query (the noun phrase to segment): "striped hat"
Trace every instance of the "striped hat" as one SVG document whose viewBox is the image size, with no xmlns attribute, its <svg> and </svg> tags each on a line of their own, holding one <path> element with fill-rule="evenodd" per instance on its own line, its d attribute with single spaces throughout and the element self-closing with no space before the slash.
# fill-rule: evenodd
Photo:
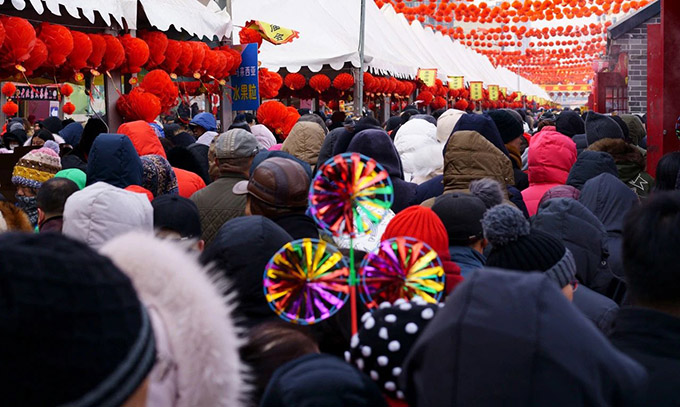
<svg viewBox="0 0 680 407">
<path fill-rule="evenodd" d="M 59 154 L 59 147 L 57 143 L 51 140 L 46 142 L 42 148 L 30 151 L 19 160 L 14 168 L 11 181 L 14 185 L 27 187 L 37 189 L 41 188 L 42 183 L 54 177 L 56 173 L 62 169 Z"/>
</svg>

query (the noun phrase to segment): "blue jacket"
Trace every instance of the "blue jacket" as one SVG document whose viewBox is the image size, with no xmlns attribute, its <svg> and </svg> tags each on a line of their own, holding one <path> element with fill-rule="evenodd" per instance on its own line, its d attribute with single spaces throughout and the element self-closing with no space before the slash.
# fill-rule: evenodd
<svg viewBox="0 0 680 407">
<path fill-rule="evenodd" d="M 449 249 L 451 257 L 451 261 L 455 262 L 461 269 L 461 275 L 466 279 L 475 271 L 484 267 L 486 260 L 485 256 L 472 248 L 465 246 L 451 246 Z"/>
<path fill-rule="evenodd" d="M 75 147 L 79 144 L 84 130 L 82 124 L 75 122 L 69 124 L 58 133 L 64 140 L 65 142 L 73 147 Z"/>
<path fill-rule="evenodd" d="M 580 154 L 569 173 L 566 183 L 580 190 L 588 180 L 597 176 L 603 173 L 610 173 L 618 178 L 618 171 L 614 159 L 609 153 L 598 151 L 593 151 L 587 150 Z"/>
<path fill-rule="evenodd" d="M 141 185 L 143 170 L 141 161 L 131 141 L 127 136 L 120 134 L 100 134 L 94 141 L 88 157 L 87 171 L 87 186 L 102 181 L 114 186 L 121 188 L 125 188 L 131 185 Z"/>
<path fill-rule="evenodd" d="M 194 125 L 199 126 L 203 128 L 207 131 L 217 131 L 217 126 L 215 118 L 212 114 L 205 112 L 197 115 L 191 120 L 190 125 Z"/>
</svg>

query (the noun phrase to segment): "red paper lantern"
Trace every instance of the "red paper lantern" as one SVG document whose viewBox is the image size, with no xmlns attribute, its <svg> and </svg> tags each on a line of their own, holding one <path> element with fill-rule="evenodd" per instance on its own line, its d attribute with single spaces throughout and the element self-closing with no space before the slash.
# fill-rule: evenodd
<svg viewBox="0 0 680 407">
<path fill-rule="evenodd" d="M 368 72 L 363 73 L 364 88 L 364 92 L 367 93 L 374 93 L 375 91 L 376 79 L 373 75 Z"/>
<path fill-rule="evenodd" d="M 47 49 L 45 45 L 40 39 L 36 39 L 36 43 L 30 55 L 29 59 L 24 61 L 23 65 L 26 70 L 26 75 L 30 75 L 44 64 L 47 59 L 48 53 Z"/>
<path fill-rule="evenodd" d="M 221 80 L 226 76 L 221 76 L 227 67 L 228 61 L 228 54 L 218 50 L 210 50 L 215 55 L 216 59 L 215 65 L 211 74 L 216 79 Z"/>
<path fill-rule="evenodd" d="M 283 84 L 283 81 L 281 77 L 278 73 L 269 71 L 267 68 L 261 68 L 259 71 L 259 90 L 261 99 L 271 99 L 276 97 L 280 89 Z"/>
<path fill-rule="evenodd" d="M 311 87 L 319 93 L 323 92 L 330 88 L 331 84 L 330 78 L 324 74 L 316 74 L 310 78 L 309 83 L 310 87 Z"/>
<path fill-rule="evenodd" d="M 257 111 L 257 118 L 258 122 L 266 126 L 272 132 L 280 136 L 284 135 L 284 129 L 286 120 L 289 115 L 287 107 L 280 102 L 276 101 L 266 101 L 260 105 Z"/>
<path fill-rule="evenodd" d="M 341 91 L 345 91 L 351 88 L 354 84 L 354 78 L 351 74 L 345 73 L 340 73 L 333 81 L 333 87 Z"/>
<path fill-rule="evenodd" d="M 10 98 L 16 93 L 17 89 L 15 85 L 11 82 L 6 82 L 2 87 L 1 91 L 3 95 L 4 95 L 8 98 Z"/>
<path fill-rule="evenodd" d="M 214 76 L 214 70 L 217 63 L 217 53 L 210 49 L 206 50 L 202 65 L 201 70 L 202 75 L 207 75 Z"/>
<path fill-rule="evenodd" d="M 130 121 L 143 120 L 147 122 L 152 122 L 161 112 L 161 102 L 156 96 L 149 92 L 145 92 L 142 88 L 136 86 L 129 94 L 121 95 L 116 103 L 116 108 L 125 121 Z"/>
<path fill-rule="evenodd" d="M 161 63 L 160 68 L 170 73 L 177 73 L 178 66 L 180 57 L 181 57 L 183 48 L 180 42 L 175 40 L 168 40 L 164 61 Z"/>
<path fill-rule="evenodd" d="M 440 96 L 438 96 L 431 102 L 431 107 L 435 110 L 441 109 L 446 107 L 447 105 L 447 100 Z"/>
<path fill-rule="evenodd" d="M 183 76 L 187 76 L 191 75 L 189 67 L 192 61 L 193 57 L 193 49 L 189 42 L 180 42 L 182 48 L 182 52 L 178 61 L 177 73 Z"/>
<path fill-rule="evenodd" d="M 140 85 L 145 91 L 153 94 L 159 98 L 161 105 L 161 111 L 165 112 L 176 105 L 178 102 L 178 90 L 177 86 L 166 72 L 157 68 L 145 75 Z"/>
<path fill-rule="evenodd" d="M 39 33 L 38 37 L 45 43 L 48 53 L 46 64 L 51 67 L 58 67 L 64 64 L 68 55 L 72 52 L 74 47 L 73 38 L 70 30 L 64 26 L 42 22 L 39 27 Z"/>
<path fill-rule="evenodd" d="M 2 111 L 5 115 L 9 117 L 14 116 L 18 113 L 19 108 L 17 104 L 11 101 L 9 101 L 2 106 Z"/>
<path fill-rule="evenodd" d="M 140 38 L 133 37 L 128 34 L 121 36 L 120 41 L 125 51 L 125 60 L 121 69 L 121 73 L 126 74 L 132 74 L 141 72 L 141 67 L 148 61 L 150 53 L 149 48 L 145 41 Z"/>
<path fill-rule="evenodd" d="M 298 121 L 300 117 L 300 115 L 295 107 L 291 106 L 287 106 L 287 112 L 288 114 L 283 123 L 282 134 L 282 138 L 285 139 Z"/>
<path fill-rule="evenodd" d="M 337 110 L 339 106 L 339 102 L 336 100 L 330 100 L 327 104 L 328 108 L 332 110 Z"/>
<path fill-rule="evenodd" d="M 139 35 L 147 44 L 149 48 L 149 58 L 145 66 L 145 68 L 149 71 L 158 67 L 163 63 L 166 58 L 166 53 L 169 41 L 167 37 L 164 33 L 157 31 L 141 31 Z"/>
<path fill-rule="evenodd" d="M 106 42 L 106 49 L 100 67 L 105 72 L 116 69 L 124 63 L 125 59 L 125 50 L 119 40 L 119 39 L 109 34 L 102 34 Z"/>
<path fill-rule="evenodd" d="M 0 21 L 0 47 L 4 42 L 4 40 L 6 36 L 6 32 L 3 24 Z"/>
<path fill-rule="evenodd" d="M 62 110 L 64 114 L 71 115 L 75 112 L 76 108 L 74 104 L 70 102 L 68 102 L 63 105 Z"/>
<path fill-rule="evenodd" d="M 192 51 L 192 58 L 191 62 L 189 66 L 189 75 L 198 72 L 201 68 L 208 47 L 205 43 L 196 41 L 189 41 Z"/>
<path fill-rule="evenodd" d="M 90 39 L 92 43 L 92 52 L 87 60 L 87 66 L 92 69 L 96 69 L 100 67 L 103 58 L 106 52 L 107 44 L 105 39 L 102 35 L 98 34 L 87 34 Z"/>
<path fill-rule="evenodd" d="M 298 73 L 289 73 L 284 80 L 284 84 L 290 89 L 294 91 L 301 89 L 306 85 L 306 78 L 302 74 Z"/>
<path fill-rule="evenodd" d="M 433 101 L 434 97 L 434 95 L 429 91 L 423 91 L 418 94 L 418 96 L 416 100 L 422 101 L 424 105 L 428 105 Z"/>
<path fill-rule="evenodd" d="M 84 33 L 76 31 L 71 31 L 74 46 L 72 51 L 67 58 L 67 65 L 75 71 L 79 71 L 87 66 L 88 66 L 88 59 L 91 55 L 93 51 L 93 44 L 90 36 Z"/>
<path fill-rule="evenodd" d="M 228 46 L 224 46 L 220 48 L 226 52 L 230 54 L 230 59 L 231 65 L 228 67 L 230 68 L 227 75 L 224 76 L 224 77 L 235 74 L 242 62 L 242 57 L 240 52 L 233 49 Z"/>
<path fill-rule="evenodd" d="M 60 88 L 60 93 L 65 96 L 68 97 L 73 93 L 73 89 L 71 85 L 67 83 L 64 83 Z"/>
<path fill-rule="evenodd" d="M 27 20 L 18 17 L 0 16 L 0 22 L 4 27 L 6 34 L 5 39 L 0 50 L 0 63 L 1 67 L 14 69 L 15 65 L 20 65 L 29 58 L 31 52 L 35 46 L 36 40 L 36 34 L 34 28 Z"/>
<path fill-rule="evenodd" d="M 239 31 L 239 39 L 241 44 L 257 43 L 258 49 L 261 45 L 263 40 L 261 34 L 257 31 L 250 28 L 244 27 Z"/>
</svg>

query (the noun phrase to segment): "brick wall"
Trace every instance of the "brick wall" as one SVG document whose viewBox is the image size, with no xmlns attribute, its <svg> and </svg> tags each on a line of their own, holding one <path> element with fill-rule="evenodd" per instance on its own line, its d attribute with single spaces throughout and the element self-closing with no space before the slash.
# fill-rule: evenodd
<svg viewBox="0 0 680 407">
<path fill-rule="evenodd" d="M 628 100 L 630 113 L 646 113 L 647 107 L 647 24 L 660 24 L 660 16 L 656 16 L 633 29 L 619 38 L 612 41 L 611 46 L 620 46 L 620 51 L 628 54 Z"/>
</svg>

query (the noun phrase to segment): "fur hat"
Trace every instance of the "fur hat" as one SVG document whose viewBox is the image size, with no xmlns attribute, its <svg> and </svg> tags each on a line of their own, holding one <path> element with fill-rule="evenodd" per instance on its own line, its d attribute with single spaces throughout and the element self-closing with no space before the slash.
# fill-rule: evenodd
<svg viewBox="0 0 680 407">
<path fill-rule="evenodd" d="M 0 233 L 12 231 L 31 232 L 34 230 L 26 213 L 14 205 L 8 202 L 0 201 Z"/>
<path fill-rule="evenodd" d="M 62 169 L 59 154 L 59 147 L 55 141 L 47 141 L 43 147 L 39 149 L 30 151 L 20 159 L 15 166 L 13 171 L 11 180 L 14 185 L 37 189 L 41 187 L 42 183 L 54 177 L 56 173 Z"/>
</svg>

